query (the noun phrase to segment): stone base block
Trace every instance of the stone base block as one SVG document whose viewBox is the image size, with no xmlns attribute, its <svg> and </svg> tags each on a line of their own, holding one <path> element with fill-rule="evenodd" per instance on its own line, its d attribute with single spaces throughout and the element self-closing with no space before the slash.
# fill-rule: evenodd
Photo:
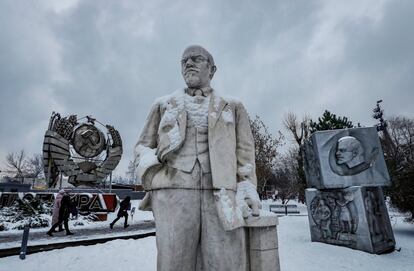
<svg viewBox="0 0 414 271">
<path fill-rule="evenodd" d="M 279 255 L 278 250 L 278 244 L 277 227 L 278 221 L 277 216 L 273 215 L 265 216 L 253 217 L 246 219 L 246 226 L 245 226 L 248 246 L 246 251 L 250 269 L 247 271 L 280 271 Z"/>
<path fill-rule="evenodd" d="M 279 249 L 265 250 L 252 250 L 251 248 L 250 253 L 250 271 L 280 271 L 279 255 L 278 250 Z"/>
<path fill-rule="evenodd" d="M 349 188 L 339 189 L 327 189 L 323 190 L 311 189 L 306 189 L 306 198 L 308 209 L 308 213 L 311 236 L 311 241 L 321 242 L 330 244 L 343 246 L 376 254 L 379 254 L 393 251 L 395 245 L 395 241 L 384 200 L 382 189 L 378 187 L 368 187 L 354 186 Z"/>
</svg>

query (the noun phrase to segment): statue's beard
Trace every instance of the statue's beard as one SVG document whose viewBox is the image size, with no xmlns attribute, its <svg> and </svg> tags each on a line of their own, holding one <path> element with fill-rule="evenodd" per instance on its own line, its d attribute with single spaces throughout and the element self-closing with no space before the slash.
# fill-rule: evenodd
<svg viewBox="0 0 414 271">
<path fill-rule="evenodd" d="M 184 77 L 185 83 L 186 81 L 187 86 L 191 88 L 198 87 L 201 85 L 202 81 L 198 76 L 192 73 L 187 73 Z"/>
</svg>

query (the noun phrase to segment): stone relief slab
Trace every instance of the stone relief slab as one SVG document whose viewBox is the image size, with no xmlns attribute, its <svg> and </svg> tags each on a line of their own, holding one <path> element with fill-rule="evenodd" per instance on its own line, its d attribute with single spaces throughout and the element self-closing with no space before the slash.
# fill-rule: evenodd
<svg viewBox="0 0 414 271">
<path fill-rule="evenodd" d="M 342 246 L 378 254 L 394 250 L 395 242 L 387 211 L 384 203 L 382 191 L 380 187 L 365 187 L 355 186 L 344 189 L 329 189 L 325 190 L 309 189 L 306 190 L 306 197 L 311 235 L 311 240 L 313 241 Z"/>
<path fill-rule="evenodd" d="M 395 241 L 388 213 L 384 199 L 383 193 L 381 188 L 377 187 L 362 187 L 366 216 L 374 251 L 376 253 L 380 253 L 384 251 L 388 251 L 390 248 L 395 246 Z"/>
<path fill-rule="evenodd" d="M 308 186 L 320 189 L 343 188 L 353 186 L 387 186 L 391 184 L 376 128 L 371 126 L 370 128 L 359 128 L 334 130 L 315 132 L 305 144 L 304 148 L 305 162 L 304 163 Z"/>
</svg>

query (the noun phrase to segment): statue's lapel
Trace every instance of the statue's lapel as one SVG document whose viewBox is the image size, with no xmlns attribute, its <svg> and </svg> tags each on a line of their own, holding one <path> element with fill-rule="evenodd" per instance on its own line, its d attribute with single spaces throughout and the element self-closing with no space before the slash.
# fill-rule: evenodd
<svg viewBox="0 0 414 271">
<path fill-rule="evenodd" d="M 180 143 L 180 147 L 183 142 L 185 138 L 186 133 L 187 119 L 187 114 L 185 110 L 184 109 L 180 109 L 178 113 L 177 120 L 180 136 L 182 142 Z"/>
<path fill-rule="evenodd" d="M 184 90 L 180 90 L 178 91 L 177 91 L 174 97 L 170 100 L 170 104 L 171 106 L 170 111 L 176 113 L 170 113 L 175 116 L 181 136 L 183 133 L 185 134 L 187 115 L 187 114 L 184 107 L 184 97 L 185 93 Z M 184 139 L 184 137 L 181 138 Z"/>
<path fill-rule="evenodd" d="M 219 96 L 215 95 L 213 91 L 212 94 L 209 107 L 209 113 L 208 118 L 209 128 L 213 128 L 216 124 L 224 108 L 227 104 L 227 102 Z"/>
<path fill-rule="evenodd" d="M 185 139 L 186 123 L 187 118 L 187 114 L 184 107 L 184 100 L 182 93 L 178 92 L 177 94 L 167 101 L 165 113 L 163 115 L 160 122 L 159 133 L 159 140 L 157 153 L 161 161 L 165 161 L 165 156 L 181 147 Z"/>
</svg>

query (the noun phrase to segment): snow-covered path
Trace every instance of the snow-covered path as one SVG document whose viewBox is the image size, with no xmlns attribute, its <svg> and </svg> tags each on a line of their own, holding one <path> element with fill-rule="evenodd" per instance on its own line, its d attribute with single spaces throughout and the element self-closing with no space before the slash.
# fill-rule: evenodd
<svg viewBox="0 0 414 271">
<path fill-rule="evenodd" d="M 68 242 L 74 242 L 78 241 L 121 236 L 127 236 L 137 234 L 142 232 L 155 231 L 155 225 L 154 221 L 149 221 L 131 224 L 128 228 L 124 229 L 122 224 L 116 225 L 112 230 L 108 227 L 86 228 L 71 229 L 74 235 L 66 236 L 65 231 L 54 233 L 52 238 L 46 234 L 47 228 L 42 231 L 36 231 L 29 234 L 28 246 L 43 245 Z M 5 249 L 15 247 L 20 247 L 22 238 L 22 231 L 7 235 L 0 235 L 0 249 Z"/>
<path fill-rule="evenodd" d="M 374 255 L 359 251 L 320 243 L 311 243 L 307 216 L 288 216 L 281 217 L 278 231 L 279 239 L 279 248 L 282 271 L 296 271 L 300 270 L 309 271 L 339 270 L 362 271 L 366 270 L 385 271 L 393 270 L 398 271 L 412 271 L 414 263 L 414 225 L 403 222 L 401 217 L 393 218 L 392 221 L 397 245 L 402 251 L 383 255 Z M 56 269 L 63 271 L 95 270 L 106 271 L 120 270 L 127 271 L 156 271 L 156 253 L 155 236 L 142 239 L 136 240 L 118 240 L 92 246 L 82 247 L 73 247 L 30 255 L 23 261 L 16 256 L 0 258 L 0 271 L 20 271 L 49 270 Z"/>
</svg>

